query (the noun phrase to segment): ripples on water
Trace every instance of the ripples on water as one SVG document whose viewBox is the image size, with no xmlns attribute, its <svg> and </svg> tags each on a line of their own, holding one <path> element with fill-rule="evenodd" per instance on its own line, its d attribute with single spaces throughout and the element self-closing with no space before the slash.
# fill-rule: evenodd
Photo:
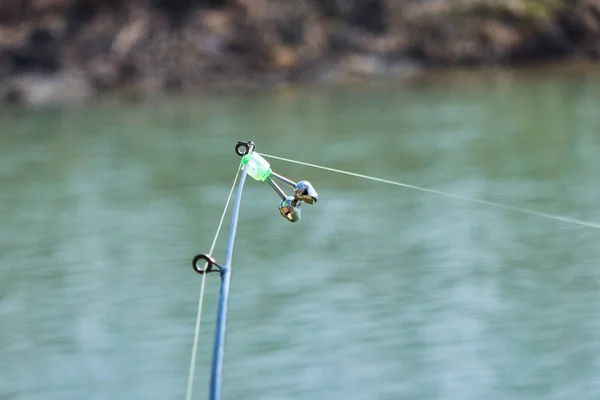
<svg viewBox="0 0 600 400">
<path fill-rule="evenodd" d="M 253 139 L 264 152 L 576 218 L 599 222 L 600 79 L 593 77 L 558 75 L 545 77 L 425 83 L 388 87 L 354 88 L 164 100 L 137 105 L 110 104 L 73 110 L 1 111 L 0 158 L 0 399 L 182 399 L 185 389 L 200 278 L 192 272 L 190 261 L 195 253 L 207 251 L 239 159 L 232 152 L 237 139 Z M 274 170 L 294 179 L 310 179 L 322 196 L 317 206 L 304 208 L 302 222 L 291 225 L 278 216 L 276 195 L 267 186 L 249 180 L 245 191 L 235 259 L 226 360 L 224 396 L 234 399 L 600 399 L 600 357 L 598 231 L 273 161 Z M 219 278 L 210 277 L 194 397 L 206 398 Z M 223 242 L 217 247 L 216 258 L 223 258 Z"/>
</svg>

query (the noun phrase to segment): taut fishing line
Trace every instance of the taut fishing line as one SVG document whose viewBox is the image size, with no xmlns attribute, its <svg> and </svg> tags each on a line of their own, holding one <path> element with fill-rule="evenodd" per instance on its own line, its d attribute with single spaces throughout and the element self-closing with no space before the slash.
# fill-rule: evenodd
<svg viewBox="0 0 600 400">
<path fill-rule="evenodd" d="M 490 201 L 473 198 L 437 190 L 385 179 L 375 177 L 343 170 L 333 168 L 277 156 L 261 153 L 262 156 L 287 162 L 351 176 L 387 184 L 439 195 L 445 197 L 489 206 L 523 213 L 549 219 L 555 220 L 596 229 L 600 229 L 600 223 L 591 222 L 568 217 L 541 212 L 524 208 L 512 206 Z"/>
<path fill-rule="evenodd" d="M 293 224 L 301 219 L 302 204 L 310 207 L 316 204 L 319 197 L 313 185 L 307 180 L 294 181 L 273 171 L 268 161 L 255 151 L 255 144 L 251 141 L 238 141 L 235 147 L 235 153 L 242 158 L 228 197 L 209 254 L 197 254 L 192 261 L 194 271 L 203 275 L 201 285 L 188 380 L 186 399 L 191 400 L 204 294 L 206 275 L 211 272 L 219 272 L 221 282 L 213 351 L 213 360 L 210 385 L 210 400 L 221 400 L 226 330 L 234 245 L 239 217 L 243 188 L 247 177 L 269 184 L 279 197 L 279 211 L 282 217 Z M 600 223 L 591 222 L 475 198 L 362 174 L 267 154 L 263 154 L 265 157 L 368 180 L 442 196 L 448 198 L 480 204 L 591 228 L 600 229 Z M 233 195 L 239 177 L 238 190 L 232 207 L 230 231 L 223 264 L 219 265 L 212 256 L 226 213 Z M 291 193 L 286 193 L 279 185 L 281 184 L 291 187 Z"/>
</svg>

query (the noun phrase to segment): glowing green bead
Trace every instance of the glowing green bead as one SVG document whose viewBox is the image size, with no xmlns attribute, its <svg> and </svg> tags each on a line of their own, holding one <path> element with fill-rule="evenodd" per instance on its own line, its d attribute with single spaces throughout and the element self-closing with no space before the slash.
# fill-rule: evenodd
<svg viewBox="0 0 600 400">
<path fill-rule="evenodd" d="M 247 174 L 257 181 L 264 181 L 271 175 L 272 171 L 269 162 L 262 157 L 258 154 L 254 152 L 245 155 L 242 159 L 242 170 L 247 163 L 248 165 Z"/>
</svg>

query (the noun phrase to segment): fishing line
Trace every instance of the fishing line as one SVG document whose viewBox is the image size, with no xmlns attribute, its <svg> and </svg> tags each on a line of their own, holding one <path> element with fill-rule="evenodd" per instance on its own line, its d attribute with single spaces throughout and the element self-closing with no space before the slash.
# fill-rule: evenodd
<svg viewBox="0 0 600 400">
<path fill-rule="evenodd" d="M 205 285 L 207 273 L 202 274 L 201 286 L 199 298 L 197 315 L 193 342 L 193 346 L 191 358 L 188 378 L 186 400 L 191 400 L 192 396 L 193 384 L 196 363 L 196 359 L 201 323 L 201 319 L 205 289 Z M 217 240 L 223 224 L 224 219 L 240 173 L 242 163 L 240 162 L 229 194 L 214 238 L 208 255 L 212 256 Z M 208 262 L 204 268 L 206 269 L 208 265 Z"/>
<path fill-rule="evenodd" d="M 437 190 L 385 179 L 375 177 L 343 170 L 337 169 L 315 164 L 299 161 L 267 154 L 260 153 L 263 157 L 271 158 L 287 162 L 311 167 L 328 171 L 356 177 L 373 181 L 402 187 L 415 190 L 429 193 L 454 199 L 466 201 L 523 213 L 573 224 L 592 228 L 596 229 L 600 229 L 600 223 L 591 222 L 563 216 L 541 212 L 524 208 L 512 206 L 490 201 L 473 198 Z"/>
</svg>

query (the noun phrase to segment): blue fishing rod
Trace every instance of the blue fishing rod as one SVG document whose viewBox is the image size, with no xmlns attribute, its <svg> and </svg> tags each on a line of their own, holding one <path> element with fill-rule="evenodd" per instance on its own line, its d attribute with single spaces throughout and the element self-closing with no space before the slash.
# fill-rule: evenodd
<svg viewBox="0 0 600 400">
<path fill-rule="evenodd" d="M 231 276 L 232 272 L 232 261 L 243 190 L 247 175 L 258 181 L 266 181 L 274 190 L 280 198 L 279 209 L 282 216 L 290 222 L 297 222 L 301 217 L 301 203 L 314 204 L 318 201 L 318 194 L 312 185 L 307 181 L 295 182 L 272 171 L 269 162 L 255 152 L 255 146 L 252 141 L 238 141 L 235 147 L 236 154 L 242 157 L 241 167 L 242 171 L 234 203 L 224 263 L 220 266 L 210 254 L 200 254 L 194 257 L 192 264 L 195 271 L 200 274 L 219 272 L 221 277 L 220 293 L 217 316 L 210 386 L 210 400 L 220 400 L 222 391 L 222 374 L 224 358 Z M 277 181 L 292 188 L 292 195 L 286 195 L 276 182 Z"/>
</svg>

